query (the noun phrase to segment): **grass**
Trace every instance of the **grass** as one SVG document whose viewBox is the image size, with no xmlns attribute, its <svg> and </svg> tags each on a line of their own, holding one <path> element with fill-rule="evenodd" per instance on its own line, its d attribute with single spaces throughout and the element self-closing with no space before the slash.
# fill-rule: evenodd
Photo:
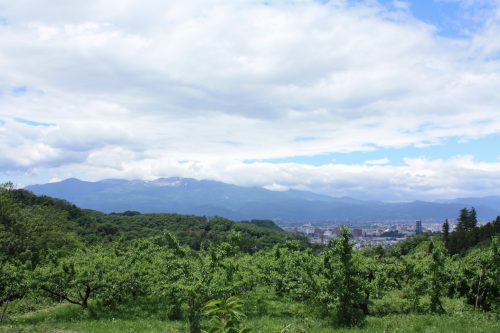
<svg viewBox="0 0 500 333">
<path fill-rule="evenodd" d="M 438 332 L 449 333 L 454 332 L 459 333 L 470 332 L 485 333 L 500 332 L 500 321 L 492 314 L 469 312 L 464 312 L 451 315 L 414 315 L 410 314 L 390 315 L 383 317 L 368 317 L 364 327 L 349 329 L 333 329 L 327 322 L 304 316 L 281 316 L 272 317 L 267 315 L 250 318 L 247 323 L 254 333 L 288 333 L 367 332 L 385 332 L 389 333 L 402 332 L 423 332 L 427 333 Z M 154 332 L 185 333 L 189 331 L 187 323 L 180 321 L 164 321 L 154 318 L 104 318 L 96 319 L 84 312 L 77 306 L 62 304 L 45 310 L 37 311 L 11 318 L 10 321 L 0 324 L 0 333 L 17 333 L 46 332 L 63 333 L 84 332 L 101 333 Z"/>
<path fill-rule="evenodd" d="M 463 333 L 470 332 L 485 333 L 500 332 L 500 322 L 483 314 L 468 314 L 464 316 L 444 316 L 422 315 L 391 315 L 384 317 L 368 317 L 365 326 L 361 328 L 343 329 L 334 329 L 328 326 L 326 322 L 308 321 L 310 322 L 279 319 L 267 317 L 260 318 L 257 320 L 248 321 L 248 326 L 252 328 L 254 333 L 287 332 L 293 333 L 306 332 L 310 333 L 347 332 L 351 333 L 360 332 L 381 332 L 393 333 L 398 332 L 453 333 Z"/>
<path fill-rule="evenodd" d="M 83 310 L 78 306 L 67 304 L 61 304 L 50 308 L 14 317 L 9 321 L 0 325 L 0 332 L 16 333 L 47 332 L 61 333 L 80 332 L 110 333 L 155 332 L 167 332 L 176 333 L 187 332 L 187 324 L 180 321 L 164 321 L 154 318 L 133 318 L 129 319 L 123 318 L 95 318 L 87 312 Z"/>
<path fill-rule="evenodd" d="M 498 314 L 477 312 L 461 300 L 444 298 L 442 303 L 447 311 L 447 315 L 412 314 L 407 312 L 406 305 L 398 301 L 400 295 L 390 294 L 374 303 L 371 309 L 377 315 L 367 317 L 365 325 L 359 328 L 345 329 L 334 329 L 327 320 L 322 320 L 322 314 L 314 307 L 287 297 L 279 297 L 263 288 L 242 296 L 246 307 L 244 311 L 248 316 L 246 324 L 255 333 L 282 333 L 375 332 L 386 333 L 417 332 L 428 333 L 437 332 L 452 333 L 482 332 L 487 333 L 500 332 L 500 322 Z M 60 304 L 38 302 L 45 305 L 44 309 L 25 305 L 35 302 L 29 299 L 20 302 L 8 321 L 0 324 L 0 333 L 11 333 L 52 332 L 57 333 L 82 332 L 101 333 L 154 332 L 189 333 L 188 324 L 184 321 L 167 321 L 161 304 L 142 303 L 138 302 L 119 309 L 115 313 L 94 307 L 92 312 L 84 311 L 78 306 L 64 303 Z M 426 300 L 422 300 L 425 306 Z"/>
</svg>

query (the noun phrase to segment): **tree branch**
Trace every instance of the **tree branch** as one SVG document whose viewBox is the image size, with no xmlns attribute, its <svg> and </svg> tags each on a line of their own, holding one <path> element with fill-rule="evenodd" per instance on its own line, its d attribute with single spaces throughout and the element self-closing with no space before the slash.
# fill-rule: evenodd
<svg viewBox="0 0 500 333">
<path fill-rule="evenodd" d="M 61 293 L 55 292 L 47 288 L 43 287 L 39 288 L 45 291 L 54 296 L 58 297 L 67 301 L 72 304 L 74 304 L 82 306 L 82 303 L 71 299 L 66 295 Z"/>
</svg>

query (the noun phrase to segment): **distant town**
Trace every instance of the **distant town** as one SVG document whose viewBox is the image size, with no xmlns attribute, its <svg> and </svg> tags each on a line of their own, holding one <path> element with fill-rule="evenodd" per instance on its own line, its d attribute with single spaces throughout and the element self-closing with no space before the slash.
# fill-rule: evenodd
<svg viewBox="0 0 500 333">
<path fill-rule="evenodd" d="M 404 240 L 409 237 L 421 234 L 431 234 L 441 232 L 442 223 L 435 222 L 427 222 L 417 221 L 413 224 L 406 223 L 383 223 L 373 224 L 363 227 L 349 227 L 353 240 L 355 244 L 355 248 L 360 248 L 368 246 L 377 246 L 388 247 Z M 303 224 L 305 225 L 291 227 L 289 226 L 282 226 L 283 229 L 298 235 L 307 237 L 310 242 L 327 244 L 333 238 L 337 237 L 340 232 L 340 225 L 322 226 L 318 226 L 310 224 Z M 454 221 L 450 221 L 450 228 L 454 229 Z"/>
</svg>

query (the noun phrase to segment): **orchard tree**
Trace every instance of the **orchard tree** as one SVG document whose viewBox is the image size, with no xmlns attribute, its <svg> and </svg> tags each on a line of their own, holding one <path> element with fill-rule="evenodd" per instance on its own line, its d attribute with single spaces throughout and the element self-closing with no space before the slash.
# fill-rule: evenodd
<svg viewBox="0 0 500 333">
<path fill-rule="evenodd" d="M 194 255 L 187 246 L 182 246 L 174 236 L 169 232 L 165 232 L 153 240 L 157 247 L 152 254 L 152 262 L 150 265 L 151 277 L 151 294 L 166 306 L 167 315 L 170 319 L 177 320 L 182 318 L 182 310 L 183 304 L 187 297 L 189 286 L 192 282 L 186 280 L 191 274 L 190 258 Z"/>
<path fill-rule="evenodd" d="M 147 298 L 150 302 L 153 297 L 157 295 L 157 290 L 153 289 L 160 277 L 154 273 L 158 261 L 157 258 L 162 256 L 165 252 L 173 252 L 160 246 L 153 241 L 148 239 L 139 239 L 131 242 L 127 242 L 111 244 L 108 248 L 104 249 L 105 255 L 110 263 L 109 270 L 106 274 L 107 278 L 105 288 L 99 291 L 98 300 L 100 306 L 104 306 L 110 309 L 115 309 L 119 306 L 127 305 L 141 298 Z"/>
<path fill-rule="evenodd" d="M 225 299 L 229 297 L 234 296 L 246 290 L 253 288 L 254 282 L 251 272 L 244 271 L 241 267 L 240 254 L 237 244 L 238 234 L 232 233 L 229 238 L 231 243 L 225 242 L 216 245 L 210 244 L 197 253 L 189 251 L 185 252 L 182 259 L 179 264 L 178 268 L 181 273 L 175 281 L 168 281 L 168 283 L 175 283 L 175 289 L 180 291 L 182 299 L 187 303 L 188 313 L 188 319 L 191 333 L 197 333 L 201 332 L 201 326 L 200 322 L 202 314 L 203 307 L 210 299 Z"/>
<path fill-rule="evenodd" d="M 442 305 L 440 297 L 443 295 L 447 282 L 447 275 L 445 271 L 445 261 L 446 257 L 444 247 L 440 244 L 432 246 L 431 254 L 431 260 L 429 266 L 429 291 L 431 303 L 430 304 L 430 311 L 433 313 L 444 313 L 444 309 Z"/>
<path fill-rule="evenodd" d="M 88 308 L 88 303 L 91 298 L 97 297 L 104 293 L 106 289 L 111 287 L 119 274 L 118 266 L 115 255 L 108 250 L 99 246 L 79 250 L 72 256 L 57 259 L 46 265 L 37 267 L 34 272 L 35 286 L 52 298 L 59 301 L 64 301 L 81 306 L 84 310 Z"/>
<path fill-rule="evenodd" d="M 320 264 L 319 257 L 313 254 L 311 249 L 301 249 L 301 244 L 297 241 L 288 241 L 284 244 L 276 245 L 268 254 L 269 259 L 265 268 L 265 278 L 279 296 L 289 295 L 298 300 L 306 300 L 314 298 L 318 294 L 319 288 L 317 279 L 320 269 Z"/>
<path fill-rule="evenodd" d="M 9 302 L 23 297 L 28 288 L 27 283 L 27 270 L 19 263 L 0 262 L 0 307 L 2 307 L 0 314 L 0 323 L 5 317 Z"/>
<path fill-rule="evenodd" d="M 494 295 L 492 302 L 496 310 L 500 312 L 500 236 L 492 237 L 491 247 L 492 253 L 492 260 L 494 269 L 493 270 L 493 283 L 496 287 L 496 295 Z"/>
<path fill-rule="evenodd" d="M 323 292 L 320 296 L 322 300 L 329 310 L 333 310 L 334 316 L 334 322 L 339 326 L 353 326 L 358 325 L 363 321 L 364 317 L 363 312 L 360 308 L 365 299 L 361 278 L 361 270 L 357 265 L 353 258 L 353 245 L 350 241 L 350 234 L 346 226 L 342 226 L 339 239 L 332 239 L 324 254 L 324 263 L 325 284 Z"/>
<path fill-rule="evenodd" d="M 384 292 L 383 288 L 379 288 L 380 286 L 380 276 L 384 275 L 385 266 L 382 261 L 380 257 L 372 257 L 364 256 L 358 253 L 355 253 L 355 259 L 358 264 L 359 269 L 361 274 L 361 279 L 360 279 L 363 292 L 364 292 L 364 300 L 359 305 L 364 315 L 369 315 L 369 305 L 371 301 L 371 298 L 380 298 Z"/>
<path fill-rule="evenodd" d="M 4 257 L 8 257 L 9 260 L 17 260 L 24 263 L 29 263 L 33 269 L 47 258 L 49 253 L 59 257 L 70 254 L 81 245 L 79 240 L 75 233 L 70 231 L 70 225 L 64 212 L 59 211 L 53 207 L 39 206 L 25 207 L 14 202 L 12 198 L 5 193 L 0 194 L 0 260 Z"/>
<path fill-rule="evenodd" d="M 476 309 L 491 310 L 493 305 L 498 304 L 500 295 L 499 274 L 500 259 L 499 250 L 500 245 L 497 237 L 493 238 L 489 249 L 485 249 L 475 248 L 468 252 L 460 264 L 461 271 L 459 271 L 460 277 L 458 283 L 458 290 L 460 294 L 466 297 L 468 303 L 474 306 Z"/>
<path fill-rule="evenodd" d="M 421 251 L 419 252 L 405 256 L 401 261 L 404 267 L 404 282 L 402 290 L 405 298 L 409 301 L 410 309 L 413 312 L 420 312 L 421 298 L 427 294 L 428 288 L 427 273 L 429 264 L 426 260 L 428 259 L 427 253 Z"/>
</svg>

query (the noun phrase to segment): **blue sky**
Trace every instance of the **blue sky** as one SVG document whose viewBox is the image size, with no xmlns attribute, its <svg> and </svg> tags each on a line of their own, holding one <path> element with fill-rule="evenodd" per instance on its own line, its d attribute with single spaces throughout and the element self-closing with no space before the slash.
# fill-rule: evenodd
<svg viewBox="0 0 500 333">
<path fill-rule="evenodd" d="M 500 195 L 500 2 L 495 0 L 460 0 L 396 1 L 387 0 L 275 1 L 212 1 L 184 2 L 128 1 L 118 12 L 110 2 L 99 0 L 74 3 L 27 0 L 0 4 L 0 181 L 11 180 L 22 186 L 74 177 L 90 180 L 109 178 L 148 179 L 173 176 L 213 179 L 246 186 L 260 186 L 277 190 L 295 188 L 333 195 L 391 200 L 438 199 L 465 196 Z"/>
<path fill-rule="evenodd" d="M 390 8 L 395 8 L 395 3 L 406 3 L 408 6 L 408 11 L 417 19 L 434 26 L 439 34 L 444 37 L 459 38 L 465 38 L 469 37 L 475 32 L 481 28 L 484 23 L 484 15 L 495 8 L 495 1 L 471 1 L 449 0 L 420 0 L 402 1 L 382 0 L 380 3 Z"/>
<path fill-rule="evenodd" d="M 55 126 L 55 124 L 45 123 L 22 118 L 17 118 L 17 116 L 14 120 L 19 123 L 27 125 L 36 127 L 40 126 L 44 127 Z"/>
<path fill-rule="evenodd" d="M 402 148 L 395 148 L 371 147 L 371 151 L 365 151 L 345 153 L 328 153 L 310 156 L 292 156 L 284 158 L 261 160 L 259 162 L 265 161 L 273 163 L 293 163 L 313 165 L 317 166 L 326 165 L 331 163 L 350 164 L 376 164 L 385 158 L 387 161 L 380 164 L 405 165 L 405 159 L 412 158 L 439 159 L 448 159 L 455 156 L 466 155 L 473 156 L 476 161 L 481 162 L 500 162 L 500 135 L 496 135 L 490 135 L 480 139 L 474 139 L 465 141 L 455 138 L 449 138 L 440 143 L 421 147 L 410 146 Z M 253 163 L 257 161 L 247 161 L 247 163 Z"/>
</svg>

